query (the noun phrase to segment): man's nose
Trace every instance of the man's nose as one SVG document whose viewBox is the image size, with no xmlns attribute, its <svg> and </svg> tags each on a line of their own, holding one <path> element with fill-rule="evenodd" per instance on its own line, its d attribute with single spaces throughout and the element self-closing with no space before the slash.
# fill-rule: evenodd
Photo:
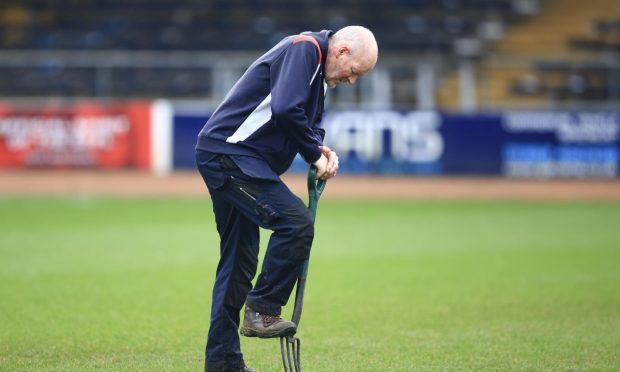
<svg viewBox="0 0 620 372">
<path fill-rule="evenodd" d="M 357 79 L 357 76 L 352 76 L 348 78 L 348 81 L 350 85 L 356 84 L 355 83 Z"/>
</svg>

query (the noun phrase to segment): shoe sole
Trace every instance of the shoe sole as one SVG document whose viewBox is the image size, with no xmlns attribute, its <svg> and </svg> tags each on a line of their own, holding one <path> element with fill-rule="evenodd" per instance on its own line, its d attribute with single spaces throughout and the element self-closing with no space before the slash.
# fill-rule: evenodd
<svg viewBox="0 0 620 372">
<path fill-rule="evenodd" d="M 271 333 L 259 333 L 253 330 L 248 328 L 242 327 L 240 331 L 240 334 L 246 337 L 270 338 L 293 336 L 296 332 L 296 327 L 290 327 L 280 331 Z"/>
</svg>

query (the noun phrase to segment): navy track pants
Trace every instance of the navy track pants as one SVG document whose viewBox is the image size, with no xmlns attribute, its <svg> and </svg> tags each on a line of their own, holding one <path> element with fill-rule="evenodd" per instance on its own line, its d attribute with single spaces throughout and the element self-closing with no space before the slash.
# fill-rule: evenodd
<svg viewBox="0 0 620 372">
<path fill-rule="evenodd" d="M 260 313 L 275 315 L 280 314 L 282 306 L 287 303 L 304 260 L 308 259 L 314 234 L 314 222 L 311 214 L 302 200 L 293 194 L 283 182 L 253 178 L 244 174 L 228 156 L 196 150 L 197 167 L 210 192 L 217 229 L 220 237 L 220 259 L 217 269 L 212 299 L 211 320 L 206 349 L 206 370 L 228 369 L 243 366 L 243 359 L 240 347 L 238 331 L 240 318 L 239 313 L 245 303 Z M 261 271 L 252 289 L 252 280 L 256 274 L 259 249 L 259 227 L 272 230 Z"/>
</svg>

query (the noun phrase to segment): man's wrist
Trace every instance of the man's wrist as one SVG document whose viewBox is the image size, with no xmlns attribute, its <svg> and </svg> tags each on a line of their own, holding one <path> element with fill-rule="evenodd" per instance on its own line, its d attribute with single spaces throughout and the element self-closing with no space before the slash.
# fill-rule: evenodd
<svg viewBox="0 0 620 372">
<path fill-rule="evenodd" d="M 307 154 L 307 156 L 304 156 L 304 158 L 309 164 L 313 164 L 318 161 L 321 157 L 322 156 L 324 156 L 321 150 L 317 147 L 315 151 L 313 150 L 311 154 Z"/>
</svg>

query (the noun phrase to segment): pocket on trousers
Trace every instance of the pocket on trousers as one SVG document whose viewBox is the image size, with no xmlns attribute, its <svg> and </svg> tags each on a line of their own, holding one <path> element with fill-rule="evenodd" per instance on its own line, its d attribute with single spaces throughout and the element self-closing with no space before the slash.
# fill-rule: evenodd
<svg viewBox="0 0 620 372">
<path fill-rule="evenodd" d="M 268 224 L 280 216 L 277 210 L 270 204 L 263 200 L 257 200 L 257 205 L 255 209 L 260 218 L 263 223 Z"/>
<path fill-rule="evenodd" d="M 220 158 L 220 164 L 223 170 L 239 170 L 238 166 L 234 162 L 230 157 L 226 155 L 222 155 Z"/>
<path fill-rule="evenodd" d="M 230 183 L 239 197 L 251 207 L 262 223 L 267 225 L 269 224 L 280 215 L 275 207 L 274 207 L 262 197 L 260 188 L 253 184 L 247 182 L 234 176 L 229 176 Z"/>
</svg>

